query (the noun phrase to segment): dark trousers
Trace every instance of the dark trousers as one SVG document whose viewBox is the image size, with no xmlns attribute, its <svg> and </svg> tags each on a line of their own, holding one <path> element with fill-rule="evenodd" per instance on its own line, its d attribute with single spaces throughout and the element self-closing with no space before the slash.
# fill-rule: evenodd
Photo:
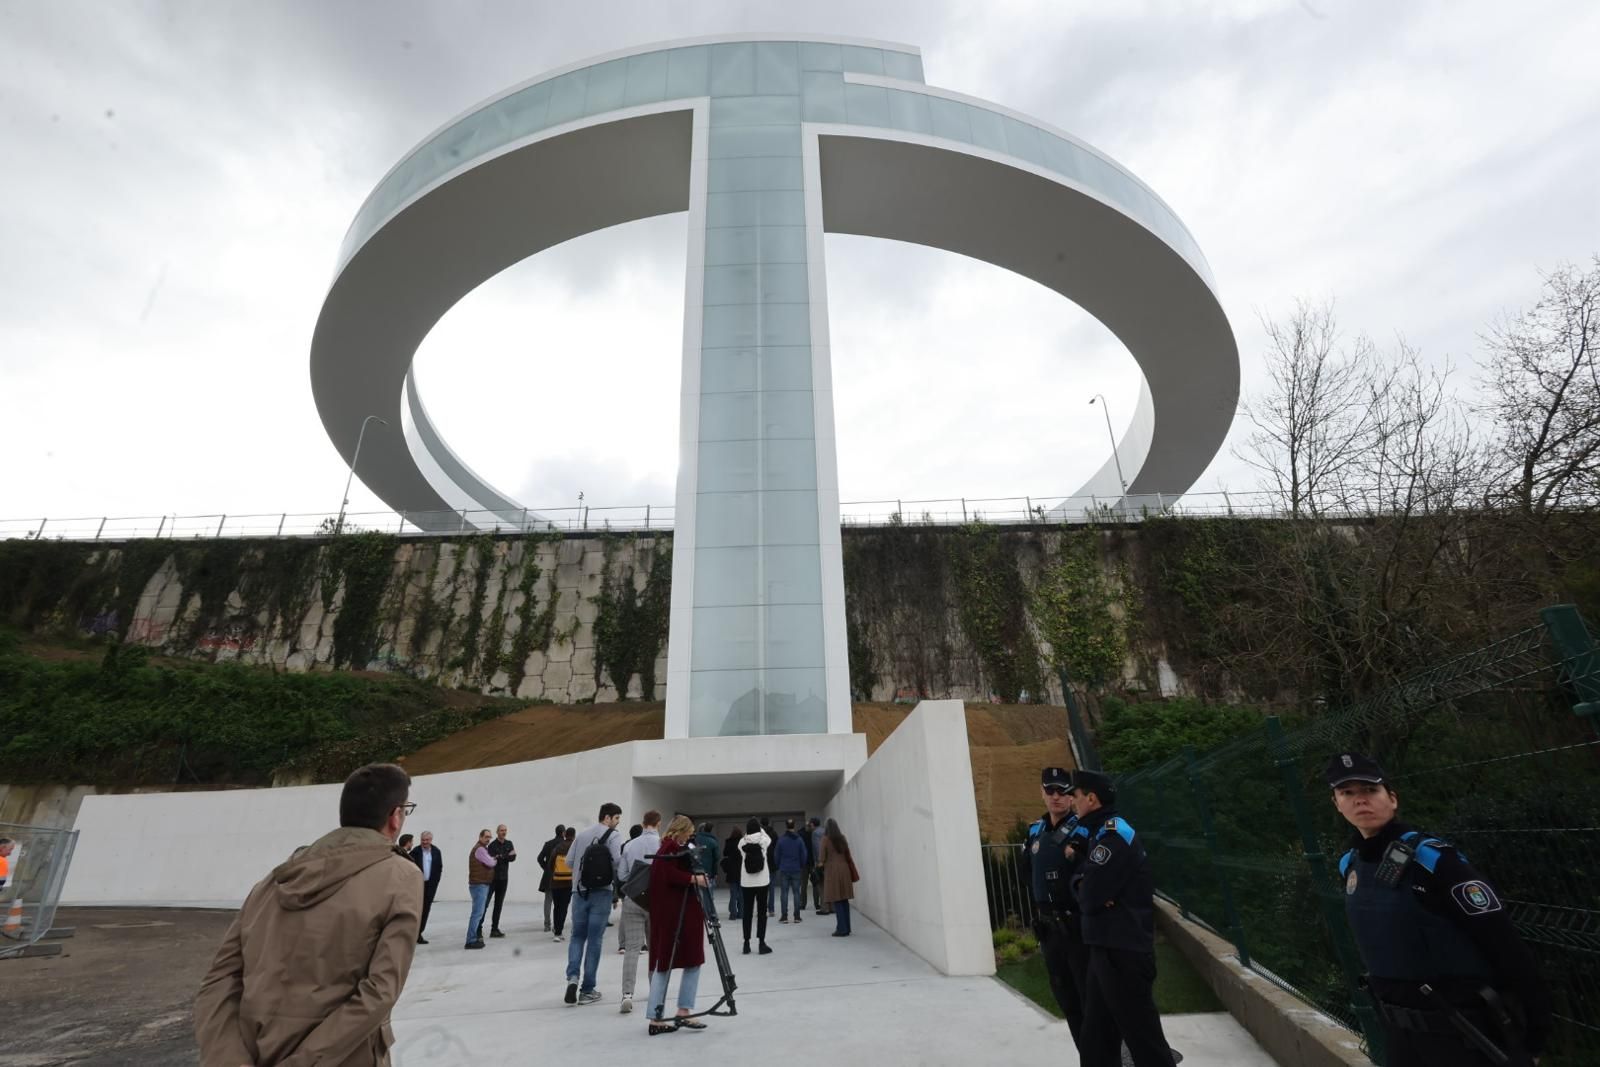
<svg viewBox="0 0 1600 1067">
<path fill-rule="evenodd" d="M 1087 983 L 1088 949 L 1082 942 L 1080 920 L 1074 918 L 1041 918 L 1038 927 L 1041 952 L 1046 968 L 1052 993 L 1066 1020 L 1076 1046 L 1082 1049 L 1082 1036 L 1084 991 Z"/>
<path fill-rule="evenodd" d="M 508 879 L 492 881 L 490 894 L 492 903 L 491 930 L 499 930 L 503 903 L 508 890 Z"/>
<path fill-rule="evenodd" d="M 751 934 L 752 918 L 757 918 L 757 939 L 764 943 L 768 917 L 768 904 L 769 886 L 743 887 L 742 915 L 743 939 L 748 944 Z"/>
<path fill-rule="evenodd" d="M 1387 1067 L 1491 1067 L 1492 1061 L 1477 1048 L 1456 1034 L 1425 1032 L 1404 1029 L 1385 1023 L 1385 1046 Z M 1501 1036 L 1499 1028 L 1482 1012 L 1467 1007 L 1461 1013 L 1486 1036 L 1499 1044 Z"/>
<path fill-rule="evenodd" d="M 1089 947 L 1080 1049 L 1082 1067 L 1120 1067 L 1122 1045 L 1126 1045 L 1136 1067 L 1174 1067 L 1153 997 L 1153 988 L 1156 972 L 1154 954 L 1095 946 Z"/>
<path fill-rule="evenodd" d="M 418 935 L 422 936 L 426 928 L 431 909 L 438 887 L 437 881 L 430 883 L 424 883 L 423 903 Z"/>
<path fill-rule="evenodd" d="M 823 871 L 821 867 L 813 868 L 811 873 L 812 885 L 812 896 L 817 914 L 831 914 L 831 906 L 825 904 L 822 897 Z"/>
<path fill-rule="evenodd" d="M 573 890 L 569 885 L 562 887 L 552 887 L 551 894 L 554 900 L 554 922 L 553 933 L 558 936 L 563 933 L 572 897 Z"/>
</svg>

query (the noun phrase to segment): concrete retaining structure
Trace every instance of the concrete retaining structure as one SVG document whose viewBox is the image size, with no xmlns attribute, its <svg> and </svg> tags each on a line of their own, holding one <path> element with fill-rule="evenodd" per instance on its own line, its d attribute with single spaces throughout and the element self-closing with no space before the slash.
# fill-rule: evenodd
<svg viewBox="0 0 1600 1067">
<path fill-rule="evenodd" d="M 923 701 L 833 798 L 826 809 L 849 837 L 861 880 L 855 887 L 855 906 L 892 936 L 947 975 L 993 975 L 995 965 L 979 851 L 979 837 L 963 702 Z"/>
<path fill-rule="evenodd" d="M 1181 916 L 1177 908 L 1162 899 L 1157 901 L 1157 925 L 1170 943 L 1177 946 L 1230 1012 L 1282 1067 L 1373 1067 L 1370 1059 L 1361 1049 L 1359 1036 L 1240 963 L 1231 943 Z"/>
</svg>

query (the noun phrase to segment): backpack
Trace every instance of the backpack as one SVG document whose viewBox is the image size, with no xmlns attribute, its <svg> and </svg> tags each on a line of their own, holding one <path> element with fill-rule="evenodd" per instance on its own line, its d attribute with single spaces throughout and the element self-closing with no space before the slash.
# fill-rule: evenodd
<svg viewBox="0 0 1600 1067">
<path fill-rule="evenodd" d="M 651 864 L 643 860 L 636 860 L 622 886 L 622 895 L 641 908 L 648 910 L 648 892 L 651 874 Z"/>
<path fill-rule="evenodd" d="M 614 863 L 606 842 L 615 831 L 608 828 L 602 836 L 588 846 L 580 860 L 579 871 L 580 885 L 585 889 L 601 889 L 611 886 L 615 877 Z"/>
<path fill-rule="evenodd" d="M 552 881 L 558 883 L 563 883 L 570 887 L 572 872 L 565 851 L 554 854 L 552 865 Z"/>
<path fill-rule="evenodd" d="M 746 873 L 759 874 L 763 869 L 765 859 L 762 847 L 756 843 L 746 843 L 741 847 L 744 854 L 744 869 Z"/>
</svg>

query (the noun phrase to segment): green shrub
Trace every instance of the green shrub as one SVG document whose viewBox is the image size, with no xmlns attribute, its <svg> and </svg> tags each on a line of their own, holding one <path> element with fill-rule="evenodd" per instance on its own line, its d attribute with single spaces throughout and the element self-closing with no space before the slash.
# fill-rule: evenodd
<svg viewBox="0 0 1600 1067">
<path fill-rule="evenodd" d="M 998 949 L 996 953 L 998 963 L 1002 965 L 1019 962 L 1023 959 L 1024 953 L 1019 943 L 1009 943 Z"/>
<path fill-rule="evenodd" d="M 1039 943 L 1037 939 L 1032 933 L 1021 935 L 1017 942 L 1024 955 L 1031 955 L 1039 950 Z"/>
<path fill-rule="evenodd" d="M 998 949 L 1014 943 L 1019 936 L 1016 930 L 1008 926 L 993 931 L 992 935 L 994 947 Z"/>
<path fill-rule="evenodd" d="M 1103 703 L 1103 720 L 1096 733 L 1096 740 L 1104 765 L 1114 773 L 1132 771 L 1162 762 L 1180 753 L 1185 745 L 1192 745 L 1199 751 L 1204 751 L 1250 731 L 1263 728 L 1263 714 L 1254 707 L 1208 702 L 1193 698 L 1180 698 L 1163 701 L 1130 704 L 1111 696 Z"/>
</svg>

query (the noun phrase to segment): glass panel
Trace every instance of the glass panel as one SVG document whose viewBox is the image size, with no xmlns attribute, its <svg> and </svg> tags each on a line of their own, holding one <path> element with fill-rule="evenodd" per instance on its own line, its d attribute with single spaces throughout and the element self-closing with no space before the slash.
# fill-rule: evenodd
<svg viewBox="0 0 1600 1067">
<path fill-rule="evenodd" d="M 1045 163 L 1039 132 L 1035 127 L 1006 116 L 1002 116 L 1008 153 L 1019 158 L 1043 167 Z"/>
<path fill-rule="evenodd" d="M 813 397 L 809 391 L 767 391 L 761 408 L 760 435 L 770 439 L 813 439 L 815 431 Z"/>
<path fill-rule="evenodd" d="M 920 133 L 932 133 L 929 99 L 920 93 L 897 91 L 890 91 L 888 95 L 889 103 L 889 125 L 897 129 Z"/>
<path fill-rule="evenodd" d="M 1041 139 L 1042 149 L 1047 167 L 1074 181 L 1081 181 L 1081 177 L 1078 162 L 1079 151 L 1076 146 L 1061 138 L 1048 134 L 1042 134 Z"/>
<path fill-rule="evenodd" d="M 707 95 L 709 80 L 709 52 L 707 46 L 695 46 L 672 50 L 668 53 L 667 98 L 697 97 Z"/>
<path fill-rule="evenodd" d="M 707 265 L 764 262 L 806 262 L 805 230 L 803 226 L 781 227 L 774 226 L 760 227 L 748 226 L 722 229 L 708 229 L 706 236 L 705 257 Z"/>
<path fill-rule="evenodd" d="M 822 616 L 821 604 L 803 604 L 769 605 L 761 609 L 766 614 L 766 647 L 765 666 L 778 669 L 787 668 L 818 667 L 824 666 Z"/>
<path fill-rule="evenodd" d="M 799 121 L 800 111 L 798 95 L 712 98 L 710 109 L 712 124 L 721 126 L 787 124 Z"/>
<path fill-rule="evenodd" d="M 827 732 L 827 714 L 824 670 L 819 667 L 800 669 L 773 669 L 765 672 L 765 712 L 762 723 L 765 734 L 823 733 Z"/>
<path fill-rule="evenodd" d="M 669 53 L 657 51 L 629 57 L 627 61 L 625 104 L 631 106 L 667 100 L 666 90 Z"/>
<path fill-rule="evenodd" d="M 850 122 L 861 125 L 878 126 L 887 126 L 889 122 L 888 91 L 882 87 L 845 83 L 846 112 Z"/>
<path fill-rule="evenodd" d="M 967 109 L 972 129 L 972 143 L 979 147 L 1003 153 L 1007 151 L 1003 122 L 1000 115 L 984 109 L 973 107 L 969 105 Z"/>
<path fill-rule="evenodd" d="M 851 45 L 843 45 L 841 52 L 843 71 L 880 75 L 884 74 L 884 58 L 880 49 Z"/>
<path fill-rule="evenodd" d="M 805 120 L 811 122 L 842 122 L 846 120 L 844 83 L 838 74 L 807 71 L 803 77 L 803 115 Z"/>
<path fill-rule="evenodd" d="M 771 491 L 793 491 L 814 490 L 816 486 L 816 446 L 813 440 L 772 439 L 761 443 L 763 478 L 761 488 Z M 805 397 L 809 394 L 786 394 Z M 730 488 L 746 488 L 741 485 Z"/>
<path fill-rule="evenodd" d="M 571 121 L 583 116 L 585 102 L 588 70 L 585 68 L 562 75 L 551 81 L 550 100 L 546 125 L 552 126 Z"/>
<path fill-rule="evenodd" d="M 586 95 L 585 114 L 594 115 L 621 107 L 626 89 L 627 71 L 627 59 L 619 59 L 606 62 L 589 68 L 589 76 Z"/>
<path fill-rule="evenodd" d="M 759 608 L 752 605 L 698 608 L 694 609 L 692 660 L 691 669 L 718 671 L 759 667 Z"/>
<path fill-rule="evenodd" d="M 711 69 L 710 86 L 711 96 L 751 95 L 755 93 L 755 48 L 753 43 L 725 43 L 711 46 Z"/>
<path fill-rule="evenodd" d="M 728 440 L 702 440 L 699 445 L 698 490 L 702 493 L 734 493 L 753 492 L 760 489 L 756 474 L 759 455 L 759 443 L 750 439 L 728 441 Z"/>
<path fill-rule="evenodd" d="M 806 71 L 842 71 L 842 64 L 841 46 L 834 44 L 803 42 L 800 46 L 801 67 Z"/>
<path fill-rule="evenodd" d="M 815 545 L 793 546 L 767 546 L 764 550 L 761 577 L 766 586 L 765 604 L 821 604 L 820 547 Z"/>
<path fill-rule="evenodd" d="M 806 264 L 768 263 L 762 265 L 757 280 L 757 286 L 760 300 L 765 303 L 806 303 L 808 295 L 807 269 Z"/>
<path fill-rule="evenodd" d="M 755 65 L 756 79 L 755 93 L 763 94 L 796 94 L 800 91 L 798 47 L 795 42 L 761 42 L 756 45 Z"/>
<path fill-rule="evenodd" d="M 757 267 L 753 264 L 745 265 L 709 266 L 704 269 L 704 292 L 703 301 L 705 306 L 728 304 L 746 304 L 755 302 L 757 290 Z"/>
<path fill-rule="evenodd" d="M 762 494 L 750 492 L 738 493 L 713 493 L 697 493 L 696 502 L 696 547 L 748 546 L 756 544 L 757 512 Z M 786 543 L 817 543 L 815 536 L 810 542 L 792 540 Z"/>
<path fill-rule="evenodd" d="M 717 160 L 708 170 L 708 192 L 743 191 L 766 189 L 803 189 L 802 160 L 798 157 L 749 157 Z"/>
<path fill-rule="evenodd" d="M 702 318 L 702 343 L 705 348 L 756 347 L 757 319 L 755 305 L 711 305 L 703 307 Z"/>
<path fill-rule="evenodd" d="M 757 684 L 758 672 L 749 670 L 694 672 L 690 679 L 690 736 L 733 736 L 759 733 L 765 720 L 763 712 L 764 700 Z"/>
<path fill-rule="evenodd" d="M 749 440 L 758 436 L 757 407 L 754 392 L 734 393 L 730 392 L 704 396 L 701 400 L 699 434 L 700 442 Z M 755 487 L 752 485 L 709 485 L 702 483 L 701 488 L 707 490 L 744 489 Z"/>
<path fill-rule="evenodd" d="M 731 548 L 696 548 L 695 553 L 694 604 L 703 607 L 732 606 L 752 606 L 758 604 L 758 568 L 761 550 L 752 546 Z"/>
<path fill-rule="evenodd" d="M 736 348 L 730 349 L 714 348 L 703 350 L 701 356 L 701 394 L 750 391 L 756 388 L 757 354 L 751 348 Z M 705 402 L 703 398 L 701 402 L 703 409 Z"/>
<path fill-rule="evenodd" d="M 709 132 L 709 159 L 769 156 L 801 156 L 798 125 L 761 126 L 712 127 Z"/>
<path fill-rule="evenodd" d="M 882 54 L 885 76 L 911 81 L 921 82 L 925 79 L 920 55 L 884 50 Z"/>
<path fill-rule="evenodd" d="M 809 343 L 809 304 L 789 304 L 766 304 L 761 307 L 758 343 L 762 345 L 799 345 Z"/>
<path fill-rule="evenodd" d="M 762 384 L 770 397 L 777 390 L 794 390 L 805 391 L 808 396 L 812 383 L 812 352 L 809 346 L 788 347 L 784 346 L 771 346 L 763 349 L 760 353 Z"/>
<path fill-rule="evenodd" d="M 540 82 L 516 93 L 501 102 L 505 110 L 509 140 L 524 137 L 545 127 L 550 95 L 550 82 Z"/>
<path fill-rule="evenodd" d="M 768 545 L 819 544 L 816 492 L 772 492 L 758 493 L 763 517 L 763 531 Z"/>
<path fill-rule="evenodd" d="M 770 225 L 803 227 L 805 220 L 803 192 L 796 190 L 771 190 L 717 193 L 708 193 L 706 222 L 707 228 L 758 226 Z"/>
<path fill-rule="evenodd" d="M 965 104 L 939 97 L 928 97 L 933 133 L 937 136 L 956 140 L 966 143 L 971 143 L 972 137 L 970 121 L 968 115 L 969 110 Z"/>
</svg>

